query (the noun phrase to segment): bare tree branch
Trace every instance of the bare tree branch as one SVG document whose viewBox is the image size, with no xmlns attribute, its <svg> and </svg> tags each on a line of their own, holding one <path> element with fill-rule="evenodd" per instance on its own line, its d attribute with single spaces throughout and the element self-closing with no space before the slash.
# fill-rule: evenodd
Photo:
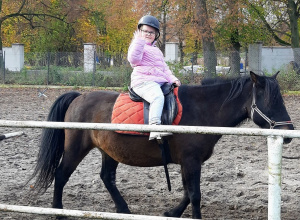
<svg viewBox="0 0 300 220">
<path fill-rule="evenodd" d="M 270 33 L 275 40 L 280 44 L 286 46 L 290 46 L 291 44 L 281 39 L 275 32 L 275 31 L 266 20 L 265 18 L 256 7 L 256 6 L 249 2 L 248 1 L 248 5 L 255 11 Z"/>
</svg>

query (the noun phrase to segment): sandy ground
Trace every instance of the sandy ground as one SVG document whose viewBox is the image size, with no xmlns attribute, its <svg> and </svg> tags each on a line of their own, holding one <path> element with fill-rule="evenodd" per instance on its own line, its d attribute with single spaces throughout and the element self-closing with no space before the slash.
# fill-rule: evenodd
<svg viewBox="0 0 300 220">
<path fill-rule="evenodd" d="M 262 137 L 234 136 L 223 136 L 216 146 L 213 155 L 203 166 L 201 182 L 202 198 L 202 213 L 204 219 L 267 219 L 268 193 L 267 144 L 266 138 Z M 30 193 L 30 185 L 22 186 L 30 176 L 36 160 L 41 129 L 32 129 L 8 128 L 0 127 L 0 134 L 20 131 L 24 131 L 25 135 L 0 141 L 0 203 L 15 205 L 20 205 L 44 207 L 51 207 L 53 189 L 52 187 L 43 195 L 34 198 Z M 170 193 L 167 188 L 163 167 L 141 168 L 128 166 L 120 164 L 117 171 L 117 184 L 120 190 L 133 214 L 160 216 L 179 202 L 182 195 L 182 187 L 180 173 L 179 165 L 169 165 L 172 188 Z M 114 205 L 99 176 L 101 164 L 101 153 L 97 150 L 93 150 L 83 161 L 71 177 L 65 189 L 63 200 L 65 208 L 90 211 L 115 212 Z M 38 88 L 0 88 L 0 120 L 28 120 L 41 121 L 46 119 L 50 107 L 59 95 L 67 91 L 69 89 L 48 89 L 45 93 L 48 97 L 38 97 Z M 300 159 L 282 159 L 282 219 L 287 220 L 299 219 L 300 209 Z M 300 128 L 300 97 L 294 96 L 283 97 L 289 113 L 296 127 Z M 0 219 L 53 219 L 55 217 L 27 214 L 0 212 Z M 283 154 L 287 156 L 300 156 L 300 139 L 294 139 L 290 144 L 284 145 Z M 190 205 L 183 215 L 186 219 L 191 217 L 191 210 Z M 241 127 L 257 127 L 249 121 L 244 123 Z"/>
</svg>

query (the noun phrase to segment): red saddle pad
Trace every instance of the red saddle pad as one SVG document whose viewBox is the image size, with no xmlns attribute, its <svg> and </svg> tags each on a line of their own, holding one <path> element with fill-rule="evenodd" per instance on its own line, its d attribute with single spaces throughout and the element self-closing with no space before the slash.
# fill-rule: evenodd
<svg viewBox="0 0 300 220">
<path fill-rule="evenodd" d="M 121 93 L 116 100 L 116 101 L 113 108 L 111 120 L 111 123 L 130 124 L 144 124 L 143 111 L 143 102 L 135 102 L 131 100 L 128 93 Z M 178 125 L 181 119 L 182 115 L 182 106 L 178 97 L 178 87 L 174 88 L 174 92 L 178 106 L 178 113 L 172 124 L 173 125 Z M 149 135 L 149 133 L 144 133 L 132 131 L 117 131 L 115 132 L 126 134 L 145 135 Z"/>
</svg>

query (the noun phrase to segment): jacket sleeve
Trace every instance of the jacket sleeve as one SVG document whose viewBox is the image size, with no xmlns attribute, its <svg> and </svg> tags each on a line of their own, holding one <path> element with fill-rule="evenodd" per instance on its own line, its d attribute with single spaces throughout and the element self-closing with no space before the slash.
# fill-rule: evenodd
<svg viewBox="0 0 300 220">
<path fill-rule="evenodd" d="M 144 51 L 144 47 L 146 43 L 143 39 L 139 39 L 135 38 L 130 45 L 128 50 L 128 54 L 127 58 L 131 65 L 138 65 L 142 60 L 143 55 Z"/>
</svg>

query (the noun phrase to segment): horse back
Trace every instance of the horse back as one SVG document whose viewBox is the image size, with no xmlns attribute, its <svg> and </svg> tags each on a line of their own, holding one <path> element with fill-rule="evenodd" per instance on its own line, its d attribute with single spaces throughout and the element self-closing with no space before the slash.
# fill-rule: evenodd
<svg viewBox="0 0 300 220">
<path fill-rule="evenodd" d="M 83 94 L 75 99 L 70 105 L 68 110 L 66 114 L 65 121 L 76 122 L 99 123 L 110 123 L 111 119 L 111 113 L 115 102 L 120 93 L 113 91 L 98 90 L 98 91 L 88 92 Z"/>
</svg>

